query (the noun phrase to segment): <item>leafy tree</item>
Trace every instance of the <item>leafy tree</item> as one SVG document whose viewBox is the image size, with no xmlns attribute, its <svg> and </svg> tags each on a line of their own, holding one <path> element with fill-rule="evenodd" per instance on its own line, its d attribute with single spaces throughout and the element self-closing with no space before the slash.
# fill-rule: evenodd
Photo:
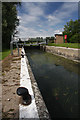
<svg viewBox="0 0 80 120">
<path fill-rule="evenodd" d="M 75 34 L 70 38 L 70 42 L 73 43 L 80 43 L 80 34 L 77 33 Z"/>
<path fill-rule="evenodd" d="M 80 20 L 76 20 L 74 21 L 71 19 L 70 21 L 66 23 L 68 25 L 64 25 L 64 29 L 63 36 L 66 35 L 67 35 L 67 41 L 70 42 L 75 42 L 75 43 L 80 41 L 78 39 L 80 28 L 79 29 L 80 25 Z M 74 40 L 72 39 L 77 38 Z M 74 36 L 74 37 L 73 38 L 73 36 Z"/>
<path fill-rule="evenodd" d="M 56 38 L 52 37 L 46 37 L 46 42 L 54 43 L 54 39 Z"/>
<path fill-rule="evenodd" d="M 56 39 L 54 37 L 50 37 L 49 41 L 50 43 L 54 43 L 54 39 Z"/>
<path fill-rule="evenodd" d="M 9 48 L 11 39 L 11 36 L 16 28 L 17 25 L 19 25 L 19 19 L 17 17 L 17 5 L 20 5 L 20 2 L 3 2 L 2 5 L 2 44 L 3 50 L 5 48 Z"/>
</svg>

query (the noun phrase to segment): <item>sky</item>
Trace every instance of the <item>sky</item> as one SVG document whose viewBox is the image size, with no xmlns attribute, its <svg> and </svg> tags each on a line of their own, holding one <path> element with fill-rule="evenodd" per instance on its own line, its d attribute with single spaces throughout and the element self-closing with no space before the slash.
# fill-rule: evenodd
<svg viewBox="0 0 80 120">
<path fill-rule="evenodd" d="M 19 37 L 22 38 L 28 38 L 41 37 L 45 37 L 43 38 L 50 36 L 50 37 L 55 35 L 57 33 L 61 34 L 64 29 L 64 24 L 65 26 L 67 21 L 68 22 L 72 19 L 74 21 L 78 19 L 78 3 L 76 2 L 22 2 L 22 6 L 17 8 L 18 12 L 18 17 L 20 20 L 20 24 L 17 28 L 17 29 L 19 32 Z"/>
</svg>

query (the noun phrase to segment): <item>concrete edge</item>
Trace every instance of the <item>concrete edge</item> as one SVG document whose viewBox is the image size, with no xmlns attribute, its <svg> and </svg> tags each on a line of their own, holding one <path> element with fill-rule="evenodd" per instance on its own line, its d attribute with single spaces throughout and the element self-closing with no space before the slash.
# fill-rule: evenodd
<svg viewBox="0 0 80 120">
<path fill-rule="evenodd" d="M 76 50 L 80 50 L 80 49 L 75 48 L 63 47 L 55 46 L 51 46 L 49 47 L 53 47 L 57 48 L 55 47 L 65 49 Z"/>
<path fill-rule="evenodd" d="M 30 94 L 32 99 L 31 104 L 27 105 L 22 105 L 22 104 L 20 101 L 19 108 L 19 120 L 28 119 L 34 119 L 32 118 L 37 119 L 39 119 L 39 117 L 36 105 L 34 96 L 32 87 L 31 82 L 30 76 L 29 75 L 28 68 L 26 62 L 26 56 L 25 56 L 21 58 L 21 66 L 20 81 L 20 87 L 24 87 L 28 89 L 29 93 Z M 23 53 L 25 54 L 24 48 L 22 48 Z"/>
<path fill-rule="evenodd" d="M 42 50 L 43 49 L 45 49 L 45 51 L 53 54 L 64 58 L 67 59 L 71 60 L 75 62 L 80 63 L 80 60 L 78 60 L 74 57 L 65 55 L 57 52 L 56 54 L 56 52 L 51 50 L 48 48 L 46 47 L 51 47 L 51 48 L 55 47 L 56 48 L 60 48 L 66 50 L 75 50 L 79 52 L 80 50 L 80 49 L 69 48 L 63 47 L 50 46 L 43 46 Z"/>
</svg>

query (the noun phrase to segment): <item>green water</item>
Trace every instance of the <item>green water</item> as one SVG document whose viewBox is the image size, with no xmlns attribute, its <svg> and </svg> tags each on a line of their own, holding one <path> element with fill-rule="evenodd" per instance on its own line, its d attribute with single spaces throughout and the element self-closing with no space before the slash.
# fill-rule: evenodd
<svg viewBox="0 0 80 120">
<path fill-rule="evenodd" d="M 80 72 L 79 70 L 80 64 L 75 63 L 69 60 L 65 59 L 61 57 L 56 56 L 49 53 L 44 52 L 36 49 L 31 49 L 33 50 L 26 50 L 26 53 L 28 57 L 29 61 L 30 64 L 34 75 L 37 82 L 42 95 L 48 110 L 52 119 L 57 118 L 78 118 L 79 116 L 79 101 L 78 92 L 79 86 Z"/>
</svg>

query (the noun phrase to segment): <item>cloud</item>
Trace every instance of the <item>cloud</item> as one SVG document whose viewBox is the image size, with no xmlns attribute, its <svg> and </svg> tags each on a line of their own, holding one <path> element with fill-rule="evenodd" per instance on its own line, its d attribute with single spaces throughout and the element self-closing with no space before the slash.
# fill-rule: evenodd
<svg viewBox="0 0 80 120">
<path fill-rule="evenodd" d="M 75 3 L 70 3 L 66 2 L 68 3 L 64 3 L 60 10 L 59 12 L 59 10 L 54 13 L 54 15 L 57 15 L 60 19 L 64 19 L 68 17 L 71 17 L 76 10 L 78 13 L 78 3 L 77 2 Z"/>
<path fill-rule="evenodd" d="M 46 3 L 39 3 L 41 4 L 37 3 L 28 3 L 24 4 L 25 13 L 26 11 L 29 15 L 34 16 L 40 16 L 44 14 L 44 9 L 43 11 L 42 6 L 46 5 Z"/>
<path fill-rule="evenodd" d="M 46 5 L 46 3 L 39 3 L 41 4 L 37 3 L 36 4 L 32 3 L 23 3 L 22 5 L 24 12 L 25 13 L 21 12 L 23 13 L 20 13 L 19 17 L 22 22 L 22 24 L 26 23 L 24 24 L 30 24 L 31 22 L 35 22 L 35 23 L 40 20 L 40 17 L 43 16 L 44 16 L 44 8 L 41 7 Z"/>
<path fill-rule="evenodd" d="M 61 6 L 62 7 L 58 9 L 53 12 L 53 14 L 47 16 L 48 21 L 51 21 L 49 22 L 54 21 L 55 23 L 56 24 L 62 22 L 63 22 L 64 19 L 67 19 L 71 17 L 75 11 L 78 11 L 78 3 L 65 3 Z"/>
<path fill-rule="evenodd" d="M 20 20 L 20 27 L 19 25 L 18 29 L 20 32 L 19 36 L 22 37 L 32 37 L 43 36 L 41 37 L 48 36 L 52 36 L 56 33 L 59 33 L 63 31 L 63 29 L 64 25 L 62 24 L 66 24 L 66 20 L 70 21 L 68 20 L 71 18 L 72 18 L 75 11 L 78 11 L 78 4 L 76 3 L 70 3 L 66 2 L 61 5 L 61 7 L 57 8 L 55 9 L 57 10 L 52 9 L 54 10 L 50 13 L 47 13 L 47 9 L 49 4 L 47 3 L 42 2 L 38 2 L 36 3 L 24 3 L 22 4 L 23 12 L 18 11 L 20 12 L 19 13 L 18 17 Z"/>
<path fill-rule="evenodd" d="M 50 21 L 54 21 L 52 20 L 56 21 L 58 19 L 54 16 L 50 15 L 47 16 L 49 22 Z"/>
<path fill-rule="evenodd" d="M 34 22 L 34 21 L 38 20 L 38 17 L 27 14 L 29 15 L 26 14 L 23 14 L 21 18 L 21 19 L 24 23 Z M 24 22 L 24 21 L 25 21 L 26 22 Z"/>
<path fill-rule="evenodd" d="M 22 38 L 29 38 L 38 37 L 42 37 L 46 38 L 44 37 L 54 36 L 54 34 L 59 33 L 61 32 L 62 34 L 63 29 L 61 28 L 57 30 L 53 29 L 54 28 L 49 28 L 45 30 L 46 29 L 40 29 L 38 30 L 34 28 L 28 27 L 19 26 L 18 28 L 19 32 L 19 36 Z"/>
<path fill-rule="evenodd" d="M 49 26 L 47 27 L 53 27 L 51 26 L 56 27 L 54 28 L 59 29 L 61 28 L 57 28 L 58 27 L 62 26 L 60 27 L 62 28 L 63 25 L 63 28 L 66 23 L 67 21 L 68 23 L 71 18 L 72 20 L 73 15 L 75 12 L 78 13 L 78 3 L 77 2 L 75 3 L 70 3 L 66 2 L 68 3 L 65 2 L 62 6 L 61 4 L 61 8 L 60 6 L 58 10 L 58 8 L 54 11 L 53 12 L 53 13 L 46 16 L 46 19 L 49 20 L 45 23 Z M 54 32 L 54 34 L 55 34 L 55 33 Z"/>
<path fill-rule="evenodd" d="M 59 29 L 54 31 L 54 34 L 62 34 L 63 30 L 63 28 L 61 28 Z"/>
<path fill-rule="evenodd" d="M 50 15 L 46 16 L 47 20 L 48 20 L 47 23 L 49 26 L 53 26 L 58 24 L 62 22 L 62 21 L 59 17 L 54 15 L 53 13 L 52 15 Z"/>
</svg>

